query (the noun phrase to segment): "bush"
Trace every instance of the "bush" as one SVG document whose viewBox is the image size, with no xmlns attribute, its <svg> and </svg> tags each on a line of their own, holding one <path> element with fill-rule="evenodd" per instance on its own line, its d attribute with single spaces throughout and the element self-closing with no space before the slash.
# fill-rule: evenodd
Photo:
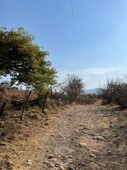
<svg viewBox="0 0 127 170">
<path fill-rule="evenodd" d="M 127 105 L 127 83 L 122 80 L 119 79 L 115 80 L 111 79 L 113 80 L 107 80 L 107 83 L 104 88 L 100 89 L 100 95 L 102 99 L 102 104 L 110 104 L 112 103 L 120 105 L 121 107 Z"/>
<path fill-rule="evenodd" d="M 77 103 L 82 104 L 92 104 L 96 102 L 97 100 L 97 96 L 94 94 L 84 94 L 86 95 L 81 95 L 77 97 Z"/>
</svg>

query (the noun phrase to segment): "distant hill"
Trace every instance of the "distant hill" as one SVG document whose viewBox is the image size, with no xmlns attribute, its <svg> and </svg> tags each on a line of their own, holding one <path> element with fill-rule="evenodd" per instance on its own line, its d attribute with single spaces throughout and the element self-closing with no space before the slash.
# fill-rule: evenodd
<svg viewBox="0 0 127 170">
<path fill-rule="evenodd" d="M 87 89 L 83 92 L 86 94 L 98 94 L 98 92 L 99 88 L 95 88 L 97 89 Z"/>
</svg>

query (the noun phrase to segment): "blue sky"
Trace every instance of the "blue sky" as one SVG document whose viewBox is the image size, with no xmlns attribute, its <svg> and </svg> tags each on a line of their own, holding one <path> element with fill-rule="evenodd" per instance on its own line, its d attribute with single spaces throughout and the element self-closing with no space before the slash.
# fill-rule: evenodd
<svg viewBox="0 0 127 170">
<path fill-rule="evenodd" d="M 11 0 L 0 0 L 1 4 L 0 9 L 0 26 L 3 27 L 4 26 L 8 28 L 23 27 L 30 33 L 35 36 L 35 43 L 39 45 L 44 47 L 45 50 L 49 51 L 50 55 L 48 58 L 52 63 L 52 65 L 58 72 L 58 81 L 64 81 L 65 77 L 69 74 L 77 74 L 84 80 L 87 89 L 100 87 L 105 83 L 106 79 L 121 76 L 127 73 L 127 4 L 127 0 L 72 0 L 74 16 L 76 37 L 77 43 L 77 48 L 75 45 L 75 38 L 73 21 L 71 4 L 71 0 Z"/>
</svg>

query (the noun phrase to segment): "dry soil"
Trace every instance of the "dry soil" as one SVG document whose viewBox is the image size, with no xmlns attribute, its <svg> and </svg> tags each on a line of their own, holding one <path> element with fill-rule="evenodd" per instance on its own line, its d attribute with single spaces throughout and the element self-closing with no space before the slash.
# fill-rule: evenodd
<svg viewBox="0 0 127 170">
<path fill-rule="evenodd" d="M 30 133 L 29 137 L 25 140 L 20 141 L 15 143 L 11 143 L 6 146 L 0 146 L 1 152 L 4 152 L 5 149 L 8 150 L 8 154 L 6 154 L 8 167 L 9 167 L 15 170 L 127 170 L 127 110 L 122 111 L 121 112 L 117 106 L 102 106 L 98 103 L 94 104 L 96 105 L 78 106 L 74 105 L 65 109 L 61 109 L 56 113 L 51 113 L 46 116 L 45 120 L 39 120 L 38 124 L 31 126 L 27 133 Z"/>
</svg>

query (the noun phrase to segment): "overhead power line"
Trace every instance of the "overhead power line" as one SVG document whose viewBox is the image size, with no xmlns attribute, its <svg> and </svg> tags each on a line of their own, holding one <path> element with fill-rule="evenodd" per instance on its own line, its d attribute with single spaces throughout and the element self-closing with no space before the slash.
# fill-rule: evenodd
<svg viewBox="0 0 127 170">
<path fill-rule="evenodd" d="M 73 24 L 74 34 L 75 48 L 76 61 L 77 69 L 75 70 L 78 70 L 78 57 L 77 50 L 78 52 L 77 44 L 77 40 L 76 27 L 75 20 L 74 13 L 73 0 L 71 0 L 71 6 L 72 16 Z"/>
</svg>

